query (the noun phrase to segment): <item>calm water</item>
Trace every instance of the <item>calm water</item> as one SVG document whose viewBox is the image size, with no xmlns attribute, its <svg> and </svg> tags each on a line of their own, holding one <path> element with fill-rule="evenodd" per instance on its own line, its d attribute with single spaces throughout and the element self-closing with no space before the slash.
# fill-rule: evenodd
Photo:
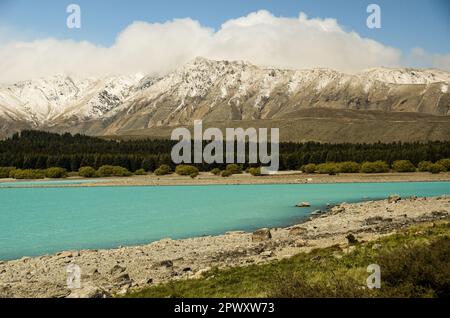
<svg viewBox="0 0 450 318">
<path fill-rule="evenodd" d="M 27 256 L 41 255 L 69 249 L 106 248 L 144 243 L 168 237 L 179 238 L 223 233 L 230 230 L 252 230 L 263 227 L 286 226 L 302 220 L 314 210 L 321 208 L 328 203 L 332 204 L 382 198 L 394 193 L 402 195 L 432 196 L 450 193 L 450 182 L 432 182 L 428 183 L 365 183 L 331 184 L 266 185 L 165 186 L 159 187 L 29 188 L 0 188 L 0 259 L 12 259 Z M 305 209 L 293 207 L 299 201 L 307 201 L 312 204 L 311 208 Z"/>
</svg>

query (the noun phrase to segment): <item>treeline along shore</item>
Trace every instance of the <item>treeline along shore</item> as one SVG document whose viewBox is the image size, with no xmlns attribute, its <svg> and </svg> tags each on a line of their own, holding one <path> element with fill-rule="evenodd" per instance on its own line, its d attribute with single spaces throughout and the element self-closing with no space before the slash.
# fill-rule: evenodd
<svg viewBox="0 0 450 318">
<path fill-rule="evenodd" d="M 77 172 L 83 167 L 91 167 L 96 170 L 104 166 L 111 166 L 120 167 L 130 172 L 144 173 L 162 168 L 168 172 L 177 170 L 170 156 L 172 148 L 177 142 L 169 140 L 116 140 L 92 137 L 83 135 L 60 134 L 38 131 L 26 130 L 16 134 L 7 139 L 0 141 L 0 167 L 8 167 L 16 169 L 34 169 L 43 170 L 51 168 L 61 168 L 68 172 Z M 387 172 L 391 169 L 398 172 L 429 171 L 435 173 L 450 171 L 450 142 L 440 141 L 423 143 L 407 143 L 395 142 L 391 143 L 359 144 L 344 143 L 340 144 L 327 144 L 313 142 L 301 143 L 280 143 L 280 170 L 302 170 L 309 173 L 324 173 L 328 174 L 343 173 L 374 173 Z M 212 164 L 203 163 L 192 165 L 200 171 L 237 170 L 234 168 L 228 169 L 227 164 L 216 163 Z M 237 169 L 241 171 L 259 167 L 260 163 L 252 164 L 244 163 Z M 121 176 L 129 176 L 127 171 L 116 168 L 115 174 Z M 41 172 L 42 176 L 51 175 L 65 175 L 54 170 L 49 172 Z M 255 169 L 254 174 L 259 174 Z"/>
</svg>

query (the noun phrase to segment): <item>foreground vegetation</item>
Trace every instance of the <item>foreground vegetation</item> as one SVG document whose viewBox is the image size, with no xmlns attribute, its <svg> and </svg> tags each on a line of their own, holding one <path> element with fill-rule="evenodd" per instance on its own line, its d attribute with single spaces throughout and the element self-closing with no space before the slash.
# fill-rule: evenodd
<svg viewBox="0 0 450 318">
<path fill-rule="evenodd" d="M 450 297 L 450 222 L 447 220 L 434 223 L 420 224 L 400 232 L 371 242 L 352 241 L 353 251 L 346 253 L 338 246 L 315 250 L 309 253 L 302 253 L 291 258 L 262 265 L 256 265 L 227 269 L 214 269 L 204 274 L 202 278 L 171 282 L 128 294 L 126 297 L 279 297 L 283 298 L 298 297 Z M 366 267 L 371 264 L 378 264 L 381 269 L 381 289 L 367 289 L 366 280 L 369 275 Z"/>
</svg>

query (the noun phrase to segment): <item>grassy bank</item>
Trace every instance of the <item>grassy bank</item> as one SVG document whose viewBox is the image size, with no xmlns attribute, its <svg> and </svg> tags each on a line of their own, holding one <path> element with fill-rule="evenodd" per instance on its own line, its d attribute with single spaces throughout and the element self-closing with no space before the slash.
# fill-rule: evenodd
<svg viewBox="0 0 450 318">
<path fill-rule="evenodd" d="M 343 248 L 335 246 L 297 255 L 291 258 L 266 264 L 227 269 L 214 269 L 204 274 L 202 278 L 171 282 L 129 294 L 125 297 L 300 297 L 450 297 L 450 224 L 449 219 L 437 222 L 417 225 L 371 242 L 354 242 Z M 366 280 L 369 274 L 366 267 L 371 264 L 378 264 L 381 269 L 381 289 L 369 290 L 366 286 Z"/>
</svg>

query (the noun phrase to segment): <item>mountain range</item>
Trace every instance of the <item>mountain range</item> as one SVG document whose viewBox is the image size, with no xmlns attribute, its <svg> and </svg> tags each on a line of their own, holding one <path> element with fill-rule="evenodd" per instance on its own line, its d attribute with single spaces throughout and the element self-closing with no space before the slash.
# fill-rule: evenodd
<svg viewBox="0 0 450 318">
<path fill-rule="evenodd" d="M 202 119 L 207 126 L 230 127 L 279 127 L 281 140 L 298 141 L 314 140 L 326 142 L 357 141 L 375 142 L 400 140 L 405 141 L 450 140 L 450 72 L 431 69 L 388 68 L 374 68 L 355 74 L 348 74 L 328 69 L 290 70 L 263 68 L 243 62 L 217 61 L 197 58 L 181 68 L 164 76 L 155 76 L 138 74 L 131 76 L 112 76 L 105 78 L 70 76 L 56 76 L 0 85 L 0 137 L 5 137 L 23 129 L 36 129 L 60 132 L 82 133 L 90 135 L 167 137 L 175 126 L 191 126 L 194 119 Z"/>
</svg>

